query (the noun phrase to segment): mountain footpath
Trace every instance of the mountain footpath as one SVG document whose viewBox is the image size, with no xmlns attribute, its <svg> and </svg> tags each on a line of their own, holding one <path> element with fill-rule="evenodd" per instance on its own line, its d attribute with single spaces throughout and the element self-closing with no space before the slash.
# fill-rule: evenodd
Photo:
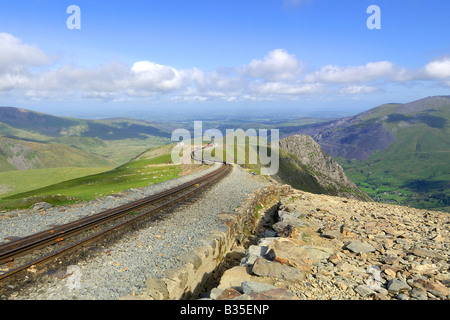
<svg viewBox="0 0 450 320">
<path fill-rule="evenodd" d="M 333 196 L 314 194 L 293 189 L 290 193 L 281 199 L 278 209 L 274 214 L 264 214 L 258 232 L 252 241 L 243 246 L 237 247 L 228 255 L 230 268 L 225 271 L 218 284 L 203 298 L 221 300 L 329 300 L 359 300 L 364 299 L 387 300 L 432 300 L 450 299 L 449 246 L 450 216 L 446 213 L 371 202 L 362 202 L 357 200 Z"/>
</svg>

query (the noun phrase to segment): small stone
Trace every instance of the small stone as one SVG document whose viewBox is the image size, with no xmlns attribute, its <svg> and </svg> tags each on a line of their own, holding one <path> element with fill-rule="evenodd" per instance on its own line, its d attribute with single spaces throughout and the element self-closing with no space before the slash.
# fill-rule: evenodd
<svg viewBox="0 0 450 320">
<path fill-rule="evenodd" d="M 391 278 L 395 278 L 396 276 L 396 271 L 394 269 L 390 268 L 386 268 L 384 271 L 384 273 L 391 277 Z"/>
<path fill-rule="evenodd" d="M 380 293 L 376 293 L 374 296 L 374 300 L 389 300 L 389 297 L 388 299 L 387 295 Z"/>
<path fill-rule="evenodd" d="M 273 230 L 266 229 L 265 231 L 264 229 L 263 236 L 264 238 L 271 237 L 275 237 L 277 236 L 277 232 Z"/>
<path fill-rule="evenodd" d="M 346 291 L 348 287 L 345 283 L 341 282 L 336 282 L 336 286 L 343 291 Z"/>
<path fill-rule="evenodd" d="M 342 235 L 339 230 L 324 230 L 321 232 L 321 236 L 325 238 L 332 239 L 338 239 L 342 238 Z"/>
<path fill-rule="evenodd" d="M 342 261 L 342 259 L 339 255 L 335 254 L 329 257 L 329 261 L 333 263 L 335 265 L 340 262 Z"/>
<path fill-rule="evenodd" d="M 214 300 L 215 300 L 222 294 L 224 290 L 223 289 L 213 288 L 210 293 L 210 298 Z"/>
<path fill-rule="evenodd" d="M 242 283 L 241 287 L 244 294 L 249 294 L 252 292 L 258 293 L 264 291 L 266 291 L 272 289 L 276 289 L 278 288 L 274 286 L 266 283 L 255 282 L 251 281 L 246 281 Z"/>
<path fill-rule="evenodd" d="M 252 272 L 256 275 L 263 277 L 273 277 L 290 281 L 301 281 L 305 279 L 305 273 L 296 268 L 285 265 L 279 264 L 281 263 L 269 261 L 263 258 L 258 258 L 253 265 Z"/>
<path fill-rule="evenodd" d="M 248 248 L 248 249 L 244 258 L 241 260 L 240 265 L 241 266 L 253 265 L 257 258 L 262 257 L 264 257 L 267 251 L 268 247 L 266 246 L 259 246 L 253 245 Z"/>
<path fill-rule="evenodd" d="M 427 292 L 423 290 L 415 288 L 409 292 L 409 293 L 412 299 L 413 298 L 419 300 L 428 300 L 427 296 Z"/>
<path fill-rule="evenodd" d="M 34 203 L 36 204 L 32 205 L 31 209 L 39 211 L 44 210 L 46 210 L 52 208 L 53 206 L 52 204 L 45 202 L 41 202 L 37 203 Z"/>
<path fill-rule="evenodd" d="M 353 289 L 355 291 L 361 295 L 363 297 L 365 297 L 370 296 L 375 294 L 376 292 L 371 289 L 367 286 L 363 285 L 360 285 Z"/>
<path fill-rule="evenodd" d="M 236 290 L 232 288 L 228 288 L 224 290 L 223 290 L 221 294 L 215 299 L 218 300 L 228 300 L 233 299 L 240 296 L 242 294 Z"/>
<path fill-rule="evenodd" d="M 299 300 L 297 296 L 291 292 L 285 289 L 279 288 L 275 289 L 272 289 L 258 293 L 252 292 L 249 294 L 253 301 L 254 300 Z"/>
<path fill-rule="evenodd" d="M 405 294 L 401 293 L 402 294 L 399 294 L 395 297 L 399 300 L 409 300 L 409 297 Z"/>
<path fill-rule="evenodd" d="M 412 289 L 410 286 L 401 280 L 397 279 L 392 279 L 394 280 L 389 281 L 387 285 L 387 289 L 389 293 L 393 293 L 395 294 L 404 291 L 408 291 Z"/>
</svg>

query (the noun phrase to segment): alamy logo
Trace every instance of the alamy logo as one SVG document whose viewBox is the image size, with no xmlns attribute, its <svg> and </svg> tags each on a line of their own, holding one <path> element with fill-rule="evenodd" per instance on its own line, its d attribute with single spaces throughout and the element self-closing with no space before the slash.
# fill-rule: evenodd
<svg viewBox="0 0 450 320">
<path fill-rule="evenodd" d="M 79 6 L 76 5 L 72 5 L 67 8 L 67 14 L 71 14 L 67 20 L 66 24 L 68 29 L 70 30 L 74 30 L 75 29 L 80 30 L 81 28 L 81 10 Z"/>
<path fill-rule="evenodd" d="M 371 14 L 371 15 L 367 20 L 367 28 L 371 30 L 376 29 L 381 29 L 381 10 L 379 6 L 375 5 L 372 5 L 367 8 L 367 14 Z"/>
<path fill-rule="evenodd" d="M 262 175 L 274 175 L 278 172 L 279 166 L 279 129 L 270 129 L 270 137 L 267 129 L 247 129 L 245 132 L 241 129 L 226 129 L 225 136 L 219 129 L 209 129 L 203 132 L 203 128 L 202 121 L 194 121 L 194 136 L 192 137 L 191 132 L 186 129 L 176 129 L 172 134 L 171 140 L 179 142 L 172 150 L 171 156 L 173 164 L 187 164 L 207 162 L 219 162 L 254 165 L 259 164 L 263 165 L 260 170 Z"/>
</svg>

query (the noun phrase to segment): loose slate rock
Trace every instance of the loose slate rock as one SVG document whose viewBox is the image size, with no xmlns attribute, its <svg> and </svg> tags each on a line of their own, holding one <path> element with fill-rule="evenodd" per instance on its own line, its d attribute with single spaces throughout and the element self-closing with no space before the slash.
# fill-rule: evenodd
<svg viewBox="0 0 450 320">
<path fill-rule="evenodd" d="M 285 289 L 279 288 L 275 288 L 277 289 L 272 289 L 257 293 L 253 292 L 249 294 L 253 301 L 254 300 L 299 300 L 296 295 L 289 291 Z"/>
<path fill-rule="evenodd" d="M 263 277 L 273 277 L 290 281 L 301 281 L 305 279 L 305 273 L 301 271 L 296 268 L 285 265 L 275 262 L 269 261 L 263 258 L 258 258 L 255 262 L 252 269 L 253 274 Z"/>
<path fill-rule="evenodd" d="M 272 289 L 276 289 L 278 288 L 274 286 L 266 283 L 263 283 L 251 281 L 246 281 L 242 283 L 241 288 L 242 288 L 242 292 L 246 294 L 250 294 L 252 292 L 257 293 L 265 291 Z"/>
<path fill-rule="evenodd" d="M 444 260 L 444 257 L 438 253 L 428 250 L 415 247 L 414 247 L 411 253 L 419 257 L 425 257 L 434 258 L 440 260 Z"/>
<path fill-rule="evenodd" d="M 370 244 L 365 242 L 357 241 L 353 241 L 346 245 L 346 249 L 347 249 L 355 253 L 365 253 L 374 252 L 375 250 L 375 248 Z"/>
<path fill-rule="evenodd" d="M 368 286 L 364 285 L 359 285 L 353 290 L 355 291 L 361 295 L 363 297 L 365 297 L 370 296 L 375 294 L 376 292 L 369 288 Z"/>
<path fill-rule="evenodd" d="M 401 280 L 397 279 L 393 279 L 387 284 L 387 288 L 389 293 L 398 293 L 404 291 L 408 291 L 412 289 L 410 286 Z"/>
<path fill-rule="evenodd" d="M 39 211 L 42 210 L 46 210 L 52 208 L 53 206 L 52 204 L 45 202 L 38 202 L 31 206 L 31 209 Z"/>
</svg>

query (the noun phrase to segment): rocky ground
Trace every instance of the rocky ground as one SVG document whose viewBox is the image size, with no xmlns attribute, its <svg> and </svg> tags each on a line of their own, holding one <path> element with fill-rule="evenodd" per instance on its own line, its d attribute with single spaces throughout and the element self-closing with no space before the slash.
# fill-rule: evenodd
<svg viewBox="0 0 450 320">
<path fill-rule="evenodd" d="M 262 299 L 295 300 L 359 300 L 363 299 L 388 300 L 448 300 L 450 296 L 450 274 L 449 247 L 450 214 L 404 207 L 308 193 L 294 190 L 290 195 L 282 199 L 278 212 L 272 217 L 268 215 L 263 218 L 263 225 L 253 244 L 237 248 L 228 255 L 230 267 L 222 276 L 218 285 L 205 295 L 202 299 L 227 300 L 258 300 Z"/>
</svg>

